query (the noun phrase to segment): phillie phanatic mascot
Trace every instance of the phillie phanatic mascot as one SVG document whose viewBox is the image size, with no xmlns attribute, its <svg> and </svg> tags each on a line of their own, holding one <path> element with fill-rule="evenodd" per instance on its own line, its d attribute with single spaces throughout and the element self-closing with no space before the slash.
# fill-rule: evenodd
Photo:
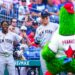
<svg viewBox="0 0 75 75">
<path fill-rule="evenodd" d="M 75 73 L 75 19 L 74 8 L 72 4 L 71 3 L 67 3 L 61 8 L 60 13 L 60 18 L 59 27 L 55 33 L 54 34 L 49 44 L 46 44 L 43 48 L 41 53 L 43 58 L 45 59 L 43 60 L 45 60 L 48 71 L 47 70 L 46 75 L 55 75 L 59 73 L 65 71 L 63 72 L 68 72 Z"/>
</svg>

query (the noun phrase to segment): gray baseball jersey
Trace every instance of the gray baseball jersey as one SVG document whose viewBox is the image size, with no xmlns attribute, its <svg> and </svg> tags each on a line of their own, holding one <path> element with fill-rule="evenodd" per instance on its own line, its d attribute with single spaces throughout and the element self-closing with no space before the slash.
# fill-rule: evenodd
<svg viewBox="0 0 75 75">
<path fill-rule="evenodd" d="M 21 37 L 15 33 L 11 32 L 6 33 L 8 34 L 2 34 L 4 33 L 0 32 L 0 52 L 3 52 L 1 53 L 5 52 L 12 53 L 13 51 L 13 42 L 16 41 L 18 42 L 23 38 Z"/>
<path fill-rule="evenodd" d="M 50 22 L 49 21 L 48 25 L 44 26 L 45 25 L 41 25 L 37 28 L 35 36 L 35 41 L 40 43 L 40 45 L 41 47 L 44 46 L 48 41 L 49 43 L 52 35 L 58 27 L 58 24 Z"/>
</svg>

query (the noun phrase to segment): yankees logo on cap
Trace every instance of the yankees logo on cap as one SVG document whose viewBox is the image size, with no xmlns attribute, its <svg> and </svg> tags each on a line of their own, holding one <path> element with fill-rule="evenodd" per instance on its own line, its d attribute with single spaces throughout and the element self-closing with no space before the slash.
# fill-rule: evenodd
<svg viewBox="0 0 75 75">
<path fill-rule="evenodd" d="M 68 13 L 73 14 L 74 14 L 74 7 L 72 3 L 66 3 L 64 6 L 65 10 L 66 9 Z"/>
</svg>

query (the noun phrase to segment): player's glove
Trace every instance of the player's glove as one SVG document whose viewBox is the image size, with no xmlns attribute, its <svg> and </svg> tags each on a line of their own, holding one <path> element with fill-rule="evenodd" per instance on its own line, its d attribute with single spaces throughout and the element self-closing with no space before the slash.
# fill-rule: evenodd
<svg viewBox="0 0 75 75">
<path fill-rule="evenodd" d="M 35 42 L 36 44 L 40 44 L 40 38 L 38 36 L 35 40 Z"/>
<path fill-rule="evenodd" d="M 13 55 L 15 59 L 17 59 L 21 58 L 23 54 L 23 50 L 19 50 L 21 51 L 17 51 L 13 52 Z"/>
</svg>

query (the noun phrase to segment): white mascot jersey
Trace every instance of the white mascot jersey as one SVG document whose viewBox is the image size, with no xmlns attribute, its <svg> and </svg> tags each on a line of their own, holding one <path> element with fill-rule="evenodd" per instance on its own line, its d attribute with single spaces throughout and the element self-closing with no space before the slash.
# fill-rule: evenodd
<svg viewBox="0 0 75 75">
<path fill-rule="evenodd" d="M 66 56 L 66 53 L 65 52 L 70 50 L 71 52 L 74 51 L 75 51 L 75 35 L 69 36 L 63 36 L 59 34 L 58 30 L 57 30 L 52 37 L 50 44 L 49 42 L 49 47 L 53 52 L 57 53 L 56 56 L 57 57 L 59 58 L 60 57 Z"/>
</svg>

